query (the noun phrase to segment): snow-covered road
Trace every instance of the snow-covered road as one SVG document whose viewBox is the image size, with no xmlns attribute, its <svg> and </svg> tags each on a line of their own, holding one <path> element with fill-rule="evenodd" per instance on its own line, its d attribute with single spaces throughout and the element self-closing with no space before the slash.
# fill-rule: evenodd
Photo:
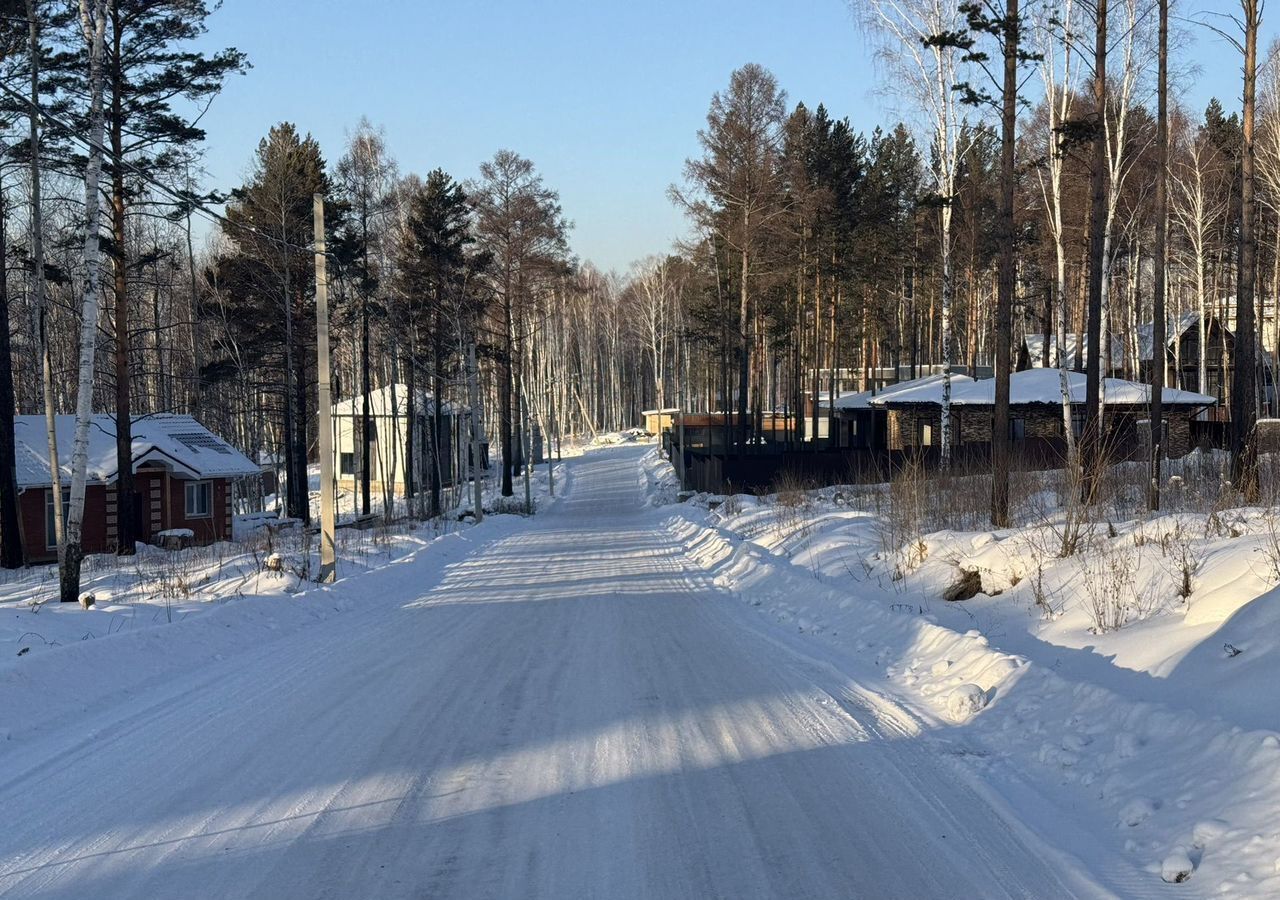
<svg viewBox="0 0 1280 900">
<path fill-rule="evenodd" d="M 362 577 L 368 603 L 103 702 L 81 716 L 0 746 L 0 894 L 6 897 L 713 898 L 909 898 L 1106 896 L 1102 890 L 1007 812 L 960 764 L 920 737 L 907 713 L 796 648 L 779 630 L 716 587 L 644 505 L 638 451 L 627 448 L 589 454 L 572 465 L 568 495 L 547 512 L 442 565 L 430 552 Z"/>
</svg>

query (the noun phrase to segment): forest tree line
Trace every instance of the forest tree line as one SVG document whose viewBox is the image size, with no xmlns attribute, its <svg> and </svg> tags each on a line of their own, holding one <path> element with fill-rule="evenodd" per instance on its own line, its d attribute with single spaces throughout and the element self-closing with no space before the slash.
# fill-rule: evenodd
<svg viewBox="0 0 1280 900">
<path fill-rule="evenodd" d="M 1184 109 L 1167 86 L 1167 0 L 948 3 L 943 0 L 856 0 L 862 34 L 878 34 L 911 120 L 860 125 L 819 105 L 792 104 L 772 73 L 755 63 L 740 68 L 711 100 L 700 148 L 669 193 L 693 225 L 686 240 L 617 274 L 574 258 L 559 194 L 520 153 L 501 149 L 470 173 L 403 173 L 381 130 L 362 119 L 329 157 L 301 123 L 281 122 L 260 139 L 243 185 L 209 187 L 201 162 L 206 140 L 200 119 L 228 79 L 253 76 L 248 58 L 233 48 L 206 51 L 209 6 L 201 0 L 4 0 L 0 5 L 0 247 L 8 328 L 0 342 L 0 473 L 13 471 L 12 414 L 98 411 L 117 415 L 119 458 L 128 458 L 130 416 L 188 411 L 252 456 L 277 462 L 285 476 L 287 514 L 308 519 L 306 463 L 316 455 L 315 278 L 311 241 L 313 193 L 325 197 L 336 398 L 399 383 L 464 408 L 472 354 L 504 495 L 513 493 L 532 426 L 549 436 L 628 428 L 647 406 L 736 411 L 741 438 L 765 410 L 787 410 L 798 442 L 819 430 L 799 414 L 820 393 L 872 384 L 879 371 L 993 367 L 999 381 L 1024 354 L 1024 334 L 1047 334 L 1045 365 L 1089 368 L 1093 411 L 1099 346 L 1117 345 L 1122 373 L 1138 374 L 1138 326 L 1193 312 L 1228 319 L 1241 335 L 1257 321 L 1275 354 L 1274 288 L 1280 280 L 1280 62 L 1257 54 L 1258 2 L 1242 0 L 1237 38 L 1247 80 L 1243 108 Z M 0 564 L 20 565 L 14 479 L 0 477 Z M 1223 401 L 1256 412 L 1263 395 L 1250 365 L 1250 383 L 1222 386 Z M 442 484 L 410 485 L 420 515 L 442 512 Z M 76 479 L 67 523 L 55 503 L 60 550 L 75 543 Z M 122 506 L 120 552 L 132 552 L 131 514 Z M 1056 352 L 1074 342 L 1089 346 L 1088 359 Z M 120 465 L 122 505 L 131 503 L 127 465 Z"/>
</svg>

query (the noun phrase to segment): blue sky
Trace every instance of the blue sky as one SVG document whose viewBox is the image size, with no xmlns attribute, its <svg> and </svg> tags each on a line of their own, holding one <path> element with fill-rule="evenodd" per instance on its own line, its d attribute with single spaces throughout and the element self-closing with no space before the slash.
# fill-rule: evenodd
<svg viewBox="0 0 1280 900">
<path fill-rule="evenodd" d="M 665 197 L 666 186 L 679 179 L 684 158 L 697 153 L 696 130 L 703 124 L 709 99 L 736 67 L 751 60 L 772 69 L 793 102 L 822 103 L 863 131 L 901 117 L 844 0 L 454 0 L 340 0 L 226 0 L 210 20 L 209 45 L 234 46 L 248 53 L 254 68 L 231 81 L 204 120 L 209 136 L 206 162 L 212 184 L 225 190 L 242 182 L 255 146 L 271 125 L 287 119 L 317 137 L 330 164 L 341 154 L 345 136 L 363 115 L 382 127 L 402 170 L 423 173 L 438 165 L 463 180 L 500 146 L 531 158 L 561 196 L 566 215 L 576 224 L 570 240 L 579 257 L 621 271 L 634 259 L 667 249 L 686 223 Z M 1216 93 L 1230 109 L 1239 93 L 1237 55 L 1205 29 L 1194 29 L 1188 55 L 1200 72 L 1187 81 L 1188 105 L 1198 110 Z M 1239 8 L 1233 0 L 1186 0 L 1188 11 Z"/>
</svg>

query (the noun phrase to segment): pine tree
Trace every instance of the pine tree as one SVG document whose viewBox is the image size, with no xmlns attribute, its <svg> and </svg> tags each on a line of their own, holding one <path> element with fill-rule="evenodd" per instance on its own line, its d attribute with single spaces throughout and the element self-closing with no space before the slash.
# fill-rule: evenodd
<svg viewBox="0 0 1280 900">
<path fill-rule="evenodd" d="M 450 375 L 445 358 L 461 352 L 460 339 L 473 334 L 479 310 L 473 296 L 468 293 L 468 280 L 486 260 L 477 260 L 471 250 L 474 241 L 469 200 L 463 188 L 441 169 L 434 169 L 410 196 L 408 216 L 397 251 L 404 295 L 409 300 L 410 338 L 415 348 L 420 327 L 430 340 L 430 389 L 433 401 L 430 455 L 430 515 L 440 516 L 442 483 L 439 453 L 443 429 L 443 400 L 446 376 Z"/>
<path fill-rule="evenodd" d="M 132 466 L 131 403 L 131 369 L 129 335 L 129 275 L 131 264 L 126 227 L 130 208 L 143 200 L 142 187 L 129 173 L 140 168 L 156 179 L 182 179 L 195 149 L 205 136 L 198 122 L 174 106 L 180 99 L 184 108 L 203 109 L 220 90 L 227 76 L 246 67 L 245 55 L 231 48 L 209 54 L 191 47 L 204 33 L 209 10 L 204 0 L 115 0 L 108 17 L 105 77 L 107 131 L 110 151 L 106 174 L 110 177 L 111 239 L 108 248 L 113 265 L 117 442 L 118 551 L 133 554 L 136 539 Z"/>
<path fill-rule="evenodd" d="M 276 386 L 281 392 L 279 414 L 288 490 L 286 506 L 288 515 L 309 522 L 307 467 L 307 411 L 309 359 L 314 327 L 314 262 L 309 246 L 313 229 L 312 198 L 316 191 L 330 197 L 330 187 L 319 145 L 310 135 L 302 137 L 291 123 L 281 123 L 260 142 L 248 183 L 232 193 L 224 233 L 235 249 L 217 261 L 216 272 L 229 312 L 227 323 L 238 351 L 255 364 L 273 367 L 281 374 Z M 228 377 L 231 369 L 227 355 L 209 360 L 204 373 L 211 380 Z M 326 206 L 326 229 L 333 232 L 342 226 L 340 209 Z"/>
</svg>

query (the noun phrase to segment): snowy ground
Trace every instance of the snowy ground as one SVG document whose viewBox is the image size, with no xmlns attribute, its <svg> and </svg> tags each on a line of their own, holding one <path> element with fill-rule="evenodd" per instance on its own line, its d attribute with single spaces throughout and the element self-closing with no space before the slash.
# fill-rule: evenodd
<svg viewBox="0 0 1280 900">
<path fill-rule="evenodd" d="M 1071 643 L 1070 576 L 1056 588 L 1062 609 L 1040 630 L 1022 579 L 998 597 L 947 606 L 935 596 L 963 559 L 943 560 L 968 540 L 995 590 L 998 554 L 973 534 L 938 538 L 921 561 L 884 552 L 884 523 L 827 499 L 780 504 L 740 498 L 714 511 L 676 498 L 669 468 L 648 445 L 599 449 L 565 461 L 559 500 L 531 518 L 497 516 L 349 574 L 335 585 L 210 604 L 208 613 L 25 654 L 0 669 L 0 809 L 0 895 L 18 897 L 902 897 L 906 898 L 1275 895 L 1280 744 L 1261 707 L 1243 728 L 1207 704 L 1211 687 L 1179 704 L 1172 674 L 1125 666 Z M 1265 694 L 1269 653 L 1261 621 L 1237 639 Z M 1186 884 L 1165 884 L 1161 865 L 1187 868 Z M 1185 646 L 1186 661 L 1217 637 Z"/>
<path fill-rule="evenodd" d="M 1022 526 L 1001 532 L 912 530 L 886 499 L 867 504 L 864 488 L 832 488 L 764 497 L 694 498 L 669 523 L 717 582 L 812 644 L 857 657 L 880 672 L 877 686 L 919 714 L 936 740 L 949 744 L 1029 821 L 1046 820 L 1040 806 L 1046 797 L 1159 886 L 1163 877 L 1186 877 L 1177 893 L 1251 897 L 1280 896 L 1280 663 L 1280 530 L 1275 509 L 1228 509 L 1211 504 L 1209 510 L 1122 521 L 1118 506 L 1084 529 L 1079 553 L 1060 558 L 1064 516 L 1024 514 Z M 942 596 L 967 571 L 980 578 L 982 593 L 962 602 L 947 603 Z M 670 494 L 672 480 L 655 458 L 651 478 Z M 1100 863 L 1081 851 L 1088 868 L 1098 872 Z"/>
<path fill-rule="evenodd" d="M 59 604 L 57 566 L 47 565 L 0 571 L 0 679 L 6 671 L 54 648 L 177 623 L 241 601 L 295 596 L 308 589 L 318 567 L 318 538 L 295 527 L 249 529 L 237 518 L 237 540 L 173 552 L 139 543 L 136 556 L 92 555 L 84 559 L 81 592 L 93 594 L 96 605 L 87 612 L 74 604 Z M 471 527 L 469 520 L 459 520 L 458 512 L 472 508 L 469 489 L 456 510 L 440 520 L 423 522 L 402 519 L 365 528 L 339 528 L 336 534 L 339 577 L 347 578 L 371 571 L 422 551 L 436 541 Z M 484 485 L 484 507 L 523 512 L 523 483 L 516 483 L 516 498 L 501 500 L 492 477 Z M 546 465 L 538 467 L 530 483 L 536 510 L 551 504 Z M 313 503 L 315 520 L 319 518 L 318 473 Z M 13 727 L 0 716 L 0 733 Z M 563 476 L 563 464 L 557 464 L 558 477 Z M 381 510 L 380 500 L 375 499 L 374 510 Z"/>
</svg>

